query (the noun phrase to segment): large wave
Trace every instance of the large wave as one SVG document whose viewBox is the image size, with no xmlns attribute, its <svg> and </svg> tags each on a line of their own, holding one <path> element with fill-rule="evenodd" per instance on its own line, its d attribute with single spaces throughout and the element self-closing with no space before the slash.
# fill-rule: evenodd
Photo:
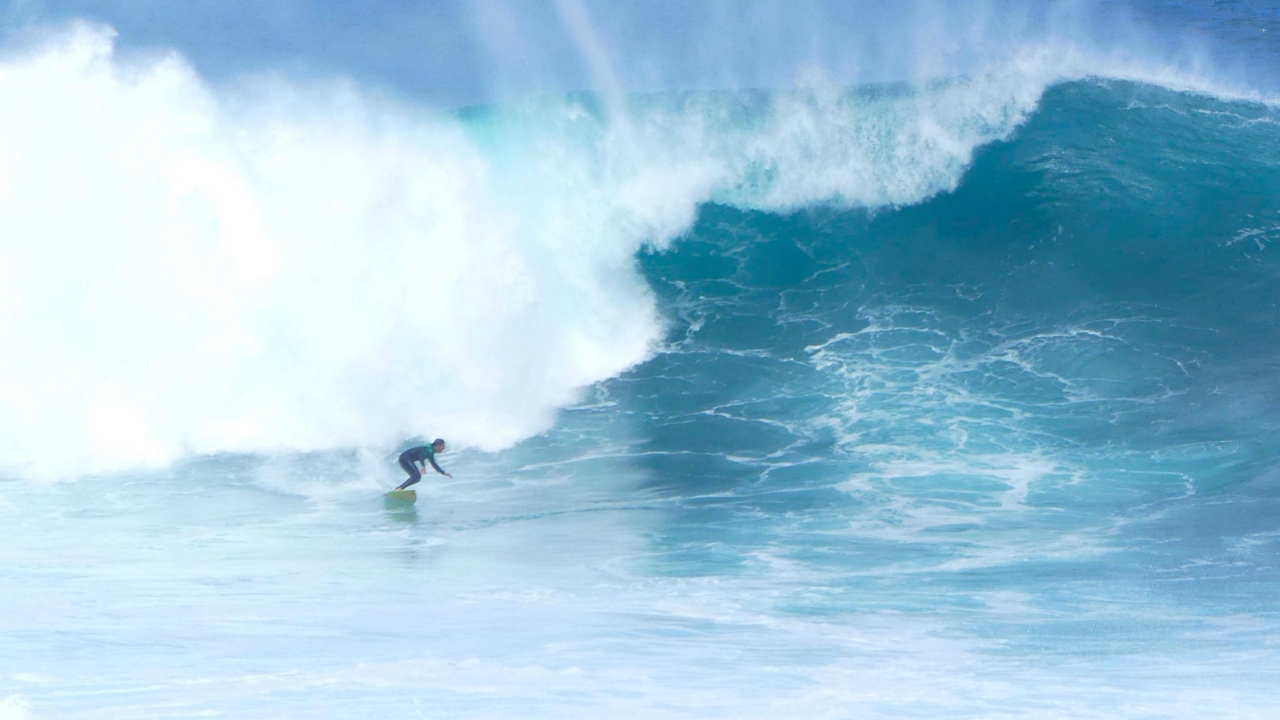
<svg viewBox="0 0 1280 720">
<path fill-rule="evenodd" d="M 270 75 L 212 87 L 178 54 L 119 56 L 107 26 L 78 23 L 0 58 L 0 413 L 0 468 L 11 475 L 62 477 L 166 463 L 188 454 L 314 450 L 391 444 L 410 436 L 445 434 L 459 443 L 494 450 L 543 430 L 580 389 L 648 358 L 662 332 L 649 290 L 636 273 L 633 255 L 646 244 L 661 248 L 687 230 L 706 201 L 783 213 L 818 204 L 875 208 L 908 205 L 956 187 L 976 148 L 1012 133 L 1055 82 L 1096 72 L 1230 94 L 1193 73 L 1153 70 L 1127 53 L 1098 54 L 1049 40 L 1000 50 L 998 62 L 959 78 L 845 88 L 814 81 L 807 90 L 624 94 L 605 67 L 597 69 L 605 93 L 547 96 L 444 113 L 364 88 L 351 81 L 306 82 Z"/>
<path fill-rule="evenodd" d="M 444 115 L 339 82 L 304 84 L 271 77 L 214 90 L 178 55 L 124 60 L 115 55 L 110 28 L 79 24 L 0 63 L 0 339 L 0 465 L 13 475 L 56 477 L 166 463 L 190 453 L 292 451 L 393 443 L 406 436 L 444 434 L 464 444 L 497 449 L 542 430 L 577 390 L 645 359 L 661 333 L 652 301 L 634 269 L 634 252 L 646 242 L 661 246 L 690 226 L 700 203 L 713 199 L 778 210 L 822 201 L 872 206 L 910 203 L 955 186 L 975 147 L 1008 134 L 1033 107 L 1046 81 L 1023 72 L 867 92 L 744 93 L 651 96 L 616 105 L 577 95 Z"/>
<path fill-rule="evenodd" d="M 0 62 L 0 326 L 0 476 L 62 477 L 213 452 L 166 470 L 97 477 L 91 487 L 0 481 L 0 571 L 12 589 L 0 594 L 0 718 L 277 713 L 300 704 L 350 716 L 425 706 L 465 715 L 828 716 L 1128 715 L 1265 717 L 1275 702 L 1274 602 L 1280 513 L 1275 311 L 1280 305 L 1280 110 L 1113 78 L 1123 76 L 1226 94 L 1193 78 L 1038 45 L 993 71 L 914 83 L 776 91 L 620 93 L 556 95 L 440 113 L 354 85 L 266 78 L 218 87 L 175 57 L 130 59 L 102 28 L 82 27 Z M 395 468 L 382 451 L 414 433 L 498 448 L 547 426 L 551 429 L 505 452 L 459 452 L 409 506 L 376 491 Z"/>
</svg>

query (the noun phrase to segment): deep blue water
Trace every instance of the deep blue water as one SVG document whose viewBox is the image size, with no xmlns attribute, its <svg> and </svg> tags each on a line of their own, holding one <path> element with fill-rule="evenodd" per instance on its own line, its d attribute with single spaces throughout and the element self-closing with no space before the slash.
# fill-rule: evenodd
<svg viewBox="0 0 1280 720">
<path fill-rule="evenodd" d="M 1124 83 L 1085 81 L 1052 88 L 1037 114 L 1008 141 L 983 149 L 957 190 L 916 206 L 880 212 L 811 210 L 783 216 L 707 206 L 691 234 L 668 252 L 642 256 L 643 267 L 673 322 L 664 354 L 604 387 L 640 430 L 654 492 L 679 498 L 698 540 L 665 537 L 678 558 L 690 552 L 744 571 L 753 552 L 793 560 L 833 574 L 819 601 L 798 603 L 811 613 L 970 605 L 973 591 L 1024 593 L 1049 615 L 1031 634 L 1056 626 L 1089 625 L 1074 615 L 1082 598 L 1120 604 L 1145 599 L 1162 609 L 1224 615 L 1268 607 L 1276 578 L 1275 412 L 1276 268 L 1267 251 L 1278 229 L 1276 118 L 1268 107 L 1230 104 Z M 1170 642 L 1166 617 L 1132 618 L 1132 631 Z"/>
</svg>

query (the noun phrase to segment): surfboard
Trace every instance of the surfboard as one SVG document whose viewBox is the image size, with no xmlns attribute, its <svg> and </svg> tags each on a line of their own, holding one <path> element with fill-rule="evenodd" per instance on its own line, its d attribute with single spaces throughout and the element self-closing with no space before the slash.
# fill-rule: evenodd
<svg viewBox="0 0 1280 720">
<path fill-rule="evenodd" d="M 416 491 L 412 489 L 398 490 L 392 490 L 387 493 L 387 498 L 390 500 L 394 500 L 408 503 L 412 503 L 416 502 Z"/>
</svg>

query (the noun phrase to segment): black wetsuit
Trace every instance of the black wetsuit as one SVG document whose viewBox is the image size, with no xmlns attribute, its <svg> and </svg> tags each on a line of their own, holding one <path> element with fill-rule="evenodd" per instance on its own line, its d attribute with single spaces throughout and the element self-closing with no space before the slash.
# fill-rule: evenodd
<svg viewBox="0 0 1280 720">
<path fill-rule="evenodd" d="M 409 474 L 410 478 L 397 489 L 403 489 L 418 483 L 421 478 L 421 474 L 416 464 L 425 460 L 439 473 L 444 474 L 444 472 L 438 465 L 434 459 L 435 452 L 432 446 L 418 446 L 405 451 L 399 457 L 399 465 Z"/>
</svg>

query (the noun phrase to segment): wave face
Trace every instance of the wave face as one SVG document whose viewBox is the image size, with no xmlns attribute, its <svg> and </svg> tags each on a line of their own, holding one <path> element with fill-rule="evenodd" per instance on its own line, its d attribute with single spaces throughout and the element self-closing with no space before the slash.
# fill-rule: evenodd
<svg viewBox="0 0 1280 720">
<path fill-rule="evenodd" d="M 649 290 L 635 271 L 633 255 L 644 243 L 660 247 L 689 228 L 702 202 L 786 210 L 815 202 L 869 206 L 909 203 L 954 187 L 976 146 L 1007 134 L 1034 105 L 1043 81 L 1021 74 L 894 93 L 665 96 L 613 105 L 583 96 L 440 116 L 339 85 L 304 87 L 268 79 L 215 93 L 177 56 L 125 62 L 116 57 L 107 29 L 84 25 L 0 66 L 0 94 L 13 99 L 0 110 L 0 269 L 0 335 L 8 351 L 0 361 L 0 467 L 25 478 L 60 478 L 166 464 L 194 454 L 308 451 L 393 444 L 426 428 L 445 428 L 461 444 L 495 450 L 545 430 L 576 392 L 648 358 L 662 331 Z"/>
<path fill-rule="evenodd" d="M 0 92 L 40 99 L 0 115 L 0 409 L 0 521 L 10 534 L 0 550 L 0 718 L 149 717 L 215 713 L 249 717 L 397 717 L 419 712 L 440 717 L 1268 717 L 1276 706 L 1280 528 L 1280 402 L 1274 349 L 1280 345 L 1280 116 L 1273 107 L 1125 81 L 1018 72 L 916 86 L 876 86 L 832 93 L 672 93 L 613 100 L 578 95 L 432 116 L 348 89 L 252 87 L 229 97 L 207 89 L 177 60 L 122 69 L 101 32 L 89 29 L 0 71 Z M 427 429 L 470 446 L 441 458 L 456 479 L 424 482 L 416 507 L 382 500 L 393 479 L 395 442 Z M 78 483 L 29 482 L 88 470 L 105 473 Z M 61 145 L 6 142 L 50 133 Z"/>
</svg>

